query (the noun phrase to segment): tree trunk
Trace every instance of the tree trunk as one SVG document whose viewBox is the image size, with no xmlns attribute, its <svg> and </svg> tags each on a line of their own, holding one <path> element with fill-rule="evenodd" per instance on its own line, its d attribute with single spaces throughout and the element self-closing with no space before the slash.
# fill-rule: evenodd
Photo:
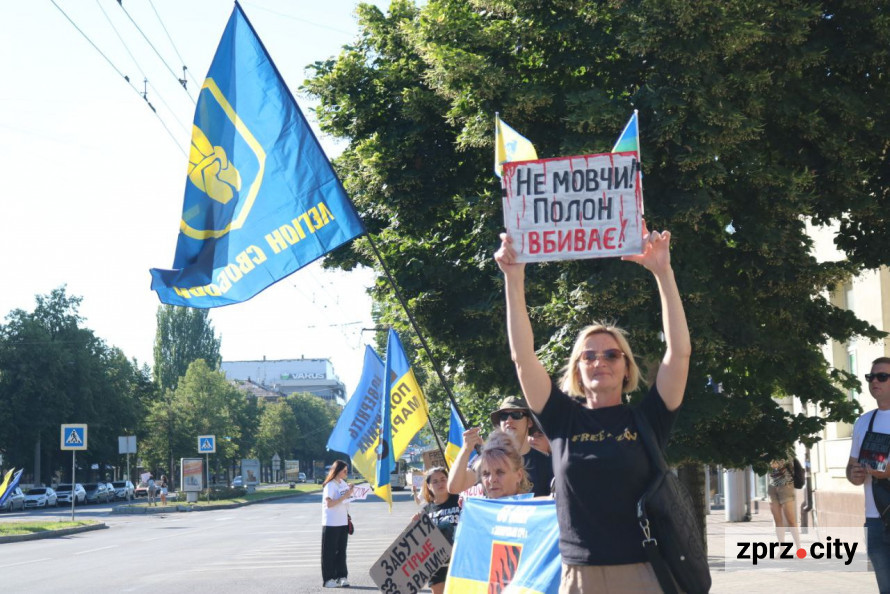
<svg viewBox="0 0 890 594">
<path fill-rule="evenodd" d="M 678 478 L 688 491 L 692 497 L 694 508 L 699 518 L 702 531 L 702 538 L 707 554 L 707 534 L 706 511 L 705 506 L 708 499 L 705 490 L 705 466 L 695 463 L 687 463 L 678 467 Z"/>
</svg>

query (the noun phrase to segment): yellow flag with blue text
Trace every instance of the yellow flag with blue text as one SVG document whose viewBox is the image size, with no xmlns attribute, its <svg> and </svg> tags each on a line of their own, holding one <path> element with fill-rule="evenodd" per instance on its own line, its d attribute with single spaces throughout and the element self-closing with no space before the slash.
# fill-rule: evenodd
<svg viewBox="0 0 890 594">
<path fill-rule="evenodd" d="M 362 223 L 313 132 L 245 14 L 236 2 L 198 97 L 194 121 L 181 220 L 172 269 L 151 269 L 152 287 L 162 302 L 174 305 L 208 308 L 246 301 L 264 289 L 364 232 Z"/>
<path fill-rule="evenodd" d="M 534 160 L 538 159 L 536 151 L 532 143 L 496 116 L 495 121 L 495 155 L 494 170 L 498 178 L 502 177 L 502 167 L 504 163 L 517 161 Z"/>
</svg>

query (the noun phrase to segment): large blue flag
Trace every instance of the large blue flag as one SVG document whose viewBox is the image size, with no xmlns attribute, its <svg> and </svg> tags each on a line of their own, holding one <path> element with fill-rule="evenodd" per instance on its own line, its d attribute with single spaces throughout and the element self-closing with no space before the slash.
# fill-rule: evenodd
<svg viewBox="0 0 890 594">
<path fill-rule="evenodd" d="M 327 449 L 344 453 L 352 457 L 359 451 L 370 449 L 377 439 L 380 422 L 380 404 L 384 388 L 384 365 L 377 354 L 370 346 L 366 345 L 361 378 L 355 390 L 340 415 L 327 443 Z"/>
<path fill-rule="evenodd" d="M 152 269 L 152 287 L 164 303 L 203 308 L 220 306 L 244 301 L 363 232 L 362 223 L 294 99 L 237 1 L 197 100 L 182 217 L 172 270 Z"/>
<path fill-rule="evenodd" d="M 556 594 L 559 590 L 561 567 L 561 557 L 558 550 L 559 531 L 556 516 L 555 501 L 550 499 L 488 499 L 471 497 L 464 500 L 460 521 L 457 528 L 444 594 L 488 594 L 492 592 L 514 592 L 526 594 Z"/>
</svg>

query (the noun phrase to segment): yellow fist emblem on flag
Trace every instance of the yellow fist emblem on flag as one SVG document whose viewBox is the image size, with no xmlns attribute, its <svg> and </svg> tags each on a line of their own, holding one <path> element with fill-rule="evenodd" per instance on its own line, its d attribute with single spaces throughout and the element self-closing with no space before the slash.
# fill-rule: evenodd
<svg viewBox="0 0 890 594">
<path fill-rule="evenodd" d="M 199 127 L 193 125 L 193 133 L 189 159 L 188 177 L 197 188 L 206 193 L 208 197 L 223 204 L 229 203 L 241 186 L 241 177 L 234 164 L 230 163 L 223 147 L 213 145 Z"/>
</svg>

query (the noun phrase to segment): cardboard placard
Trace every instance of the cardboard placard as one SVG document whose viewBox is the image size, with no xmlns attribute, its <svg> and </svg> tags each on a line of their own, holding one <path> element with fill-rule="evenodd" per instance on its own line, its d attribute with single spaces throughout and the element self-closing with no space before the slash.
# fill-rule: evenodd
<svg viewBox="0 0 890 594">
<path fill-rule="evenodd" d="M 384 594 L 416 594 L 421 591 L 434 573 L 449 562 L 452 547 L 446 538 L 426 514 L 421 514 L 420 518 L 406 527 L 406 528 L 370 569 L 370 576 Z"/>
</svg>

